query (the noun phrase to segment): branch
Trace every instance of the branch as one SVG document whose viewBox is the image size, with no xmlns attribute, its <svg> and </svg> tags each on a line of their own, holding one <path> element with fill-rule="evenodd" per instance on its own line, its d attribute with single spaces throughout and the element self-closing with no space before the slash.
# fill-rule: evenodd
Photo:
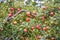
<svg viewBox="0 0 60 40">
<path fill-rule="evenodd" d="M 26 10 L 20 10 L 19 12 L 15 13 L 12 17 L 8 17 L 8 16 L 3 20 L 8 21 L 15 17 L 17 17 L 15 16 L 22 13 L 20 12 L 29 12 Z M 30 15 L 35 16 L 33 14 Z"/>
</svg>

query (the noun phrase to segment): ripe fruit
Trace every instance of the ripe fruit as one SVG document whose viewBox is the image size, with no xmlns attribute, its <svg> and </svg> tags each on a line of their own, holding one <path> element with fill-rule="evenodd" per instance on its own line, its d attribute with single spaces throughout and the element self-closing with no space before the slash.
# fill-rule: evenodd
<svg viewBox="0 0 60 40">
<path fill-rule="evenodd" d="M 30 12 L 27 12 L 26 15 L 29 16 L 30 16 Z"/>
<path fill-rule="evenodd" d="M 54 14 L 54 12 L 50 12 L 50 16 L 53 16 Z"/>
<path fill-rule="evenodd" d="M 11 13 L 7 15 L 10 17 L 14 15 Z"/>
<path fill-rule="evenodd" d="M 51 40 L 55 40 L 54 36 L 53 38 L 52 36 Z"/>
<path fill-rule="evenodd" d="M 36 28 L 39 29 L 41 28 L 40 25 L 36 25 Z"/>
<path fill-rule="evenodd" d="M 37 39 L 40 39 L 41 38 L 40 35 L 37 35 Z"/>
<path fill-rule="evenodd" d="M 35 26 L 40 27 L 40 25 L 38 24 Z"/>
<path fill-rule="evenodd" d="M 45 26 L 44 28 L 43 26 L 43 30 L 46 30 Z"/>
<path fill-rule="evenodd" d="M 46 26 L 47 29 L 49 29 L 49 26 Z"/>
<path fill-rule="evenodd" d="M 44 27 L 43 26 L 43 30 L 47 31 L 49 28 L 48 26 Z"/>
<path fill-rule="evenodd" d="M 11 7 L 10 10 L 11 11 L 13 11 L 15 9 Z"/>
<path fill-rule="evenodd" d="M 34 27 L 31 27 L 31 30 L 34 30 Z"/>
<path fill-rule="evenodd" d="M 19 8 L 17 9 L 18 13 L 21 9 Z"/>
<path fill-rule="evenodd" d="M 26 32 L 27 32 L 27 31 L 26 27 L 23 31 Z"/>
<path fill-rule="evenodd" d="M 45 20 L 45 16 L 40 17 L 43 19 L 41 20 Z"/>
<path fill-rule="evenodd" d="M 30 21 L 30 18 L 27 17 L 26 20 L 27 22 Z"/>
<path fill-rule="evenodd" d="M 42 6 L 42 8 L 44 11 L 47 7 L 46 6 Z"/>
<path fill-rule="evenodd" d="M 13 24 L 17 24 L 17 21 L 14 21 Z"/>
</svg>

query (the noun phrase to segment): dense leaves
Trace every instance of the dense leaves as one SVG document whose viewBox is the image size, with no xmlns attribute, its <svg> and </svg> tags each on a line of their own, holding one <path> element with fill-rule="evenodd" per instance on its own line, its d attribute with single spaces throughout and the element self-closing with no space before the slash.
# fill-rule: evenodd
<svg viewBox="0 0 60 40">
<path fill-rule="evenodd" d="M 60 3 L 56 3 L 56 2 L 55 0 L 52 4 L 50 1 L 46 3 L 45 3 L 40 7 L 35 6 L 36 3 L 33 3 L 33 5 L 28 5 L 24 6 L 23 3 L 23 1 L 18 0 L 20 1 L 16 1 L 12 0 L 14 1 L 10 0 L 8 3 L 8 0 L 7 1 L 6 3 L 0 3 L 0 40 L 40 40 L 38 39 L 43 40 L 60 40 Z M 22 2 L 21 4 L 19 3 Z M 17 5 L 15 4 L 18 3 Z"/>
</svg>

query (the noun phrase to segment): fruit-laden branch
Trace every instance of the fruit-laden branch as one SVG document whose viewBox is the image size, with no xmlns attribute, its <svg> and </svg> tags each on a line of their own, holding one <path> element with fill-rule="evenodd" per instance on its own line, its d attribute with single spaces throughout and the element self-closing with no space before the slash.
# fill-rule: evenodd
<svg viewBox="0 0 60 40">
<path fill-rule="evenodd" d="M 20 14 L 22 12 L 30 12 L 30 13 L 32 17 L 33 16 L 35 15 L 31 14 L 31 12 L 26 10 L 21 10 L 19 11 L 12 16 L 10 17 L 8 16 L 3 20 L 8 21 L 12 19 L 12 18 L 16 17 L 16 15 Z"/>
</svg>

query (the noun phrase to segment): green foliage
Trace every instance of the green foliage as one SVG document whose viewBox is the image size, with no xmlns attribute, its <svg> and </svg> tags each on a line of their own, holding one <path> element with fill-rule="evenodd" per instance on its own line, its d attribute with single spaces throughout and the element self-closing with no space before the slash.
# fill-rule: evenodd
<svg viewBox="0 0 60 40">
<path fill-rule="evenodd" d="M 32 40 L 38 40 L 37 37 L 37 35 L 42 36 L 40 37 L 44 40 L 49 39 L 51 40 L 52 36 L 53 38 L 54 36 L 55 40 L 60 40 L 60 11 L 59 6 L 60 8 L 60 2 L 58 5 L 55 1 L 55 5 L 54 3 L 50 4 L 52 3 L 46 3 L 42 4 L 44 5 L 48 8 L 44 9 L 39 7 L 34 6 L 36 5 L 35 1 L 32 6 L 28 5 L 24 6 L 23 3 L 23 1 L 21 5 L 21 6 L 17 4 L 20 4 L 18 3 L 22 1 L 18 0 L 20 1 L 16 4 L 14 1 L 14 0 L 13 1 L 13 2 L 0 3 L 0 40 L 9 40 L 7 39 L 12 40 L 24 40 L 22 39 L 26 40 L 24 39 L 29 40 L 27 39 Z M 26 12 L 21 12 L 21 13 L 17 15 L 9 21 L 8 21 L 4 18 L 7 18 L 8 14 L 12 11 L 8 10 L 12 7 L 14 8 L 13 15 L 17 12 L 17 8 L 20 8 L 20 6 L 22 10 L 27 10 L 31 12 L 33 15 L 33 11 L 35 11 L 36 12 L 36 16 L 28 17 L 26 14 Z M 50 28 L 46 31 L 42 29 L 46 26 L 47 26 Z M 40 25 L 41 29 L 37 29 L 36 26 L 36 25 Z M 26 20 L 27 17 L 31 19 L 30 20 L 28 23 Z M 50 14 L 50 12 L 53 12 L 54 13 L 52 17 Z M 26 28 L 27 32 L 24 32 L 24 28 Z M 31 30 L 32 25 L 34 28 L 34 30 Z M 40 17 L 45 16 L 42 18 Z M 16 24 L 14 24 L 15 21 Z M 57 1 L 58 0 L 56 0 L 56 1 Z"/>
</svg>

